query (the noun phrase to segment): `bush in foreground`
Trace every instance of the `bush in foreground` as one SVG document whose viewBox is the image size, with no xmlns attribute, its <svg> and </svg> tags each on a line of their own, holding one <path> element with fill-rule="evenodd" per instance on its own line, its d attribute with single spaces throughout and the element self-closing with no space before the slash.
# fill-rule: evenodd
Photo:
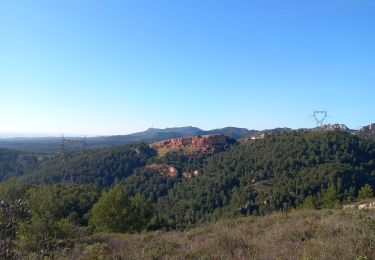
<svg viewBox="0 0 375 260">
<path fill-rule="evenodd" d="M 120 233 L 136 231 L 139 232 L 147 227 L 153 216 L 153 208 L 151 204 L 139 194 L 132 198 L 129 197 L 119 185 L 118 185 L 102 195 L 97 203 L 93 206 L 89 222 L 98 232 L 109 232 Z"/>
<path fill-rule="evenodd" d="M 68 253 L 60 252 L 59 257 L 64 258 L 90 259 L 97 257 L 107 258 L 142 259 L 265 259 L 375 259 L 375 220 L 373 212 L 360 212 L 356 210 L 295 210 L 290 213 L 277 213 L 269 216 L 259 217 L 245 217 L 225 220 L 221 220 L 216 223 L 195 228 L 184 232 L 178 231 L 163 232 L 159 231 L 136 234 L 107 234 L 95 235 L 79 241 L 73 250 Z"/>
</svg>

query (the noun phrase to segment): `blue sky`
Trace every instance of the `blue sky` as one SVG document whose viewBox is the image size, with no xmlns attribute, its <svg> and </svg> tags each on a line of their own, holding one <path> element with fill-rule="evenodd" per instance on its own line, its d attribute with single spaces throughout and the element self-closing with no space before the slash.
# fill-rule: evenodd
<svg viewBox="0 0 375 260">
<path fill-rule="evenodd" d="M 152 125 L 159 128 L 191 125 L 206 129 L 233 126 L 260 129 L 279 127 L 313 127 L 314 123 L 309 116 L 313 110 L 328 110 L 331 123 L 344 123 L 353 128 L 375 121 L 375 0 L 277 0 L 184 0 L 84 1 L 44 1 L 32 0 L 26 1 L 2 0 L 0 7 L 0 136 L 33 135 L 98 135 L 123 134 L 144 130 Z"/>
</svg>

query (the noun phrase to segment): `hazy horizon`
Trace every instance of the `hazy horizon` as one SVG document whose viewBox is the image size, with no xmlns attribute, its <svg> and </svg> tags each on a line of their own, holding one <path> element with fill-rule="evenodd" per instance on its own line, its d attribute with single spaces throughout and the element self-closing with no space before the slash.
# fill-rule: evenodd
<svg viewBox="0 0 375 260">
<path fill-rule="evenodd" d="M 67 137 L 85 137 L 83 136 L 90 137 L 110 136 L 119 135 L 127 135 L 145 131 L 151 128 L 158 129 L 174 128 L 191 127 L 196 127 L 204 131 L 214 130 L 215 129 L 220 129 L 218 128 L 204 129 L 198 126 L 176 126 L 163 128 L 153 127 L 149 127 L 149 128 L 134 132 L 124 133 L 106 134 L 102 134 L 88 135 L 80 133 L 56 133 L 58 134 L 50 133 L 21 133 L 23 132 L 17 133 L 4 133 L 0 132 L 0 139 L 24 138 L 60 138 L 62 134 Z M 249 130 L 266 130 L 278 128 L 289 128 L 291 127 L 285 126 L 279 126 L 272 128 L 252 128 L 250 129 L 245 127 L 237 126 L 224 126 L 226 127 L 245 128 Z M 307 129 L 316 127 L 316 125 L 311 126 L 295 128 L 290 129 L 296 130 L 301 129 Z M 347 125 L 350 129 L 354 130 L 358 130 L 359 128 L 364 126 L 351 127 Z M 332 123 L 335 124 L 344 124 L 342 123 Z M 373 123 L 373 122 L 366 124 L 369 125 Z M 223 126 L 219 128 L 224 128 Z M 329 124 L 331 123 L 326 123 Z"/>
</svg>

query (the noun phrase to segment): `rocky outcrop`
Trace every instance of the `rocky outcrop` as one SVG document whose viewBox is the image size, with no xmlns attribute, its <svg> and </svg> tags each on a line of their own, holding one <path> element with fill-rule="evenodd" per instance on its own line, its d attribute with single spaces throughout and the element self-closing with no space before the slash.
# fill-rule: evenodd
<svg viewBox="0 0 375 260">
<path fill-rule="evenodd" d="M 217 145 L 224 145 L 228 144 L 232 141 L 231 140 L 228 136 L 224 135 L 207 135 L 203 136 L 198 136 L 183 138 L 175 138 L 155 143 L 150 145 L 150 147 L 154 149 L 171 148 L 182 148 L 186 147 L 205 148 L 209 148 L 213 147 Z"/>
<path fill-rule="evenodd" d="M 354 132 L 348 128 L 345 124 L 326 124 L 312 129 L 312 131 L 337 131 L 350 132 L 348 133 Z"/>
<path fill-rule="evenodd" d="M 192 174 L 188 172 L 184 172 L 183 175 L 184 178 L 191 179 L 192 178 Z"/>
<path fill-rule="evenodd" d="M 157 172 L 162 175 L 166 175 L 173 178 L 178 177 L 178 171 L 175 167 L 163 164 L 157 164 L 153 163 L 155 164 L 150 164 L 145 167 Z"/>
<path fill-rule="evenodd" d="M 200 174 L 198 170 L 196 170 L 192 173 L 188 172 L 184 172 L 182 176 L 184 178 L 188 179 L 192 179 L 194 177 L 198 177 Z"/>
<path fill-rule="evenodd" d="M 190 179 L 197 177 L 199 177 L 201 174 L 199 170 L 195 170 L 191 172 L 186 171 L 181 174 L 177 168 L 171 165 L 153 163 L 145 166 L 148 169 L 152 170 L 153 172 L 173 178 L 177 178 Z"/>
<path fill-rule="evenodd" d="M 263 139 L 265 137 L 265 133 L 262 134 L 249 137 L 249 140 L 254 140 Z"/>
<path fill-rule="evenodd" d="M 355 134 L 359 136 L 375 139 L 375 123 L 372 123 L 372 124 L 362 127 L 362 128 L 354 133 Z"/>
<path fill-rule="evenodd" d="M 252 134 L 240 139 L 239 141 L 242 142 L 246 142 L 258 140 L 265 138 L 266 134 L 267 135 L 279 133 L 283 133 L 295 131 L 290 128 L 276 128 L 274 129 L 264 130 L 260 131 L 252 130 Z"/>
<path fill-rule="evenodd" d="M 343 208 L 346 209 L 357 209 L 362 210 L 375 209 L 375 201 L 371 202 L 370 202 L 359 204 L 354 204 L 344 205 Z"/>
<path fill-rule="evenodd" d="M 177 169 L 175 167 L 171 166 L 168 168 L 168 176 L 173 177 L 177 177 L 178 173 Z"/>
</svg>

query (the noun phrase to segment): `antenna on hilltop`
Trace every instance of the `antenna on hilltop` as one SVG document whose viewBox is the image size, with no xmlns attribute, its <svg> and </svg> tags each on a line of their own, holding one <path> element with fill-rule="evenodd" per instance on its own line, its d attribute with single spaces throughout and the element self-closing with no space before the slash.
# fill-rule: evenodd
<svg viewBox="0 0 375 260">
<path fill-rule="evenodd" d="M 313 115 L 309 116 L 315 119 L 317 126 L 318 127 L 322 126 L 325 120 L 329 117 L 331 117 L 327 114 L 329 113 L 325 110 L 326 111 L 320 111 L 314 110 L 313 113 Z"/>
</svg>

